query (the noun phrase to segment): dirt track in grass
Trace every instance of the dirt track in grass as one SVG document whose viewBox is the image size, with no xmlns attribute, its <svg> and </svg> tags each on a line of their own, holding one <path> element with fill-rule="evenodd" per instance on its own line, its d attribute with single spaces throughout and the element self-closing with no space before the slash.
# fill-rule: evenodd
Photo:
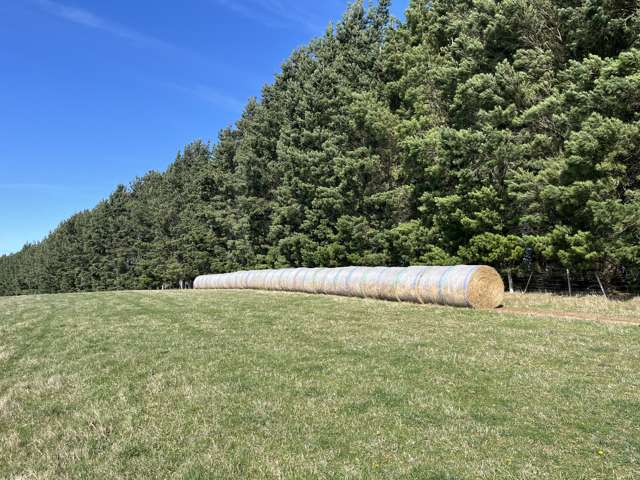
<svg viewBox="0 0 640 480">
<path fill-rule="evenodd" d="M 599 295 L 566 296 L 547 293 L 507 293 L 505 296 L 504 307 L 495 311 L 501 314 L 525 315 L 542 318 L 549 318 L 590 321 L 608 324 L 631 325 L 640 325 L 640 297 L 632 297 L 625 299 L 607 299 Z"/>
<path fill-rule="evenodd" d="M 519 308 L 501 308 L 496 310 L 497 313 L 504 314 L 529 315 L 530 316 L 550 318 L 557 318 L 577 320 L 592 321 L 609 324 L 640 325 L 640 318 L 636 317 L 626 317 L 608 316 L 600 314 L 587 314 L 583 312 L 576 312 L 552 310 L 518 309 Z"/>
</svg>

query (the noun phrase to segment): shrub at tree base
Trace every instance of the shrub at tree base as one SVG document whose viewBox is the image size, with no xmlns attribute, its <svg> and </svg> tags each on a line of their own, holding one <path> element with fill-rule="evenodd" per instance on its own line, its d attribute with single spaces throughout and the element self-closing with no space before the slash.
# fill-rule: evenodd
<svg viewBox="0 0 640 480">
<path fill-rule="evenodd" d="M 195 289 L 251 289 L 316 293 L 444 305 L 477 308 L 496 308 L 502 304 L 504 293 L 504 284 L 498 272 L 490 266 L 460 266 L 383 267 L 304 268 L 269 270 L 254 270 L 220 274 L 199 276 L 194 283 Z"/>
</svg>

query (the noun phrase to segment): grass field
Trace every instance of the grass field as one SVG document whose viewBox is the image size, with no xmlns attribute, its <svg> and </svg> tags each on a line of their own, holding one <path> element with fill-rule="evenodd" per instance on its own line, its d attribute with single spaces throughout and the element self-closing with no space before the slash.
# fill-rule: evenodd
<svg viewBox="0 0 640 480">
<path fill-rule="evenodd" d="M 596 299 L 559 299 L 549 296 L 511 296 L 503 313 L 298 294 L 222 291 L 108 293 L 0 298 L 0 479 L 65 478 L 399 478 L 446 480 L 479 478 L 534 479 L 640 479 L 640 326 L 554 317 L 557 311 L 581 312 L 628 320 L 640 316 L 640 302 L 603 303 Z M 508 310 L 537 309 L 535 317 Z"/>
</svg>

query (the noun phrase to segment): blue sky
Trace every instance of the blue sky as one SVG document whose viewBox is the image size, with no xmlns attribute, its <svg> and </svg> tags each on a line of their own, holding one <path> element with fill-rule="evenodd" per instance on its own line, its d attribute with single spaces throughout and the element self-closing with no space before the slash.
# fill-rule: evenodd
<svg viewBox="0 0 640 480">
<path fill-rule="evenodd" d="M 127 0 L 13 0 L 0 2 L 0 182 L 0 254 L 16 251 L 26 242 L 39 240 L 74 212 L 92 207 L 121 183 L 126 184 L 150 170 L 164 170 L 183 146 L 195 139 L 215 140 L 218 131 L 237 120 L 248 97 L 259 95 L 262 84 L 270 83 L 280 66 L 294 48 L 323 33 L 329 22 L 339 19 L 346 8 L 348 0 L 197 0 L 175 1 Z M 401 16 L 409 0 L 394 0 L 394 15 Z"/>
</svg>

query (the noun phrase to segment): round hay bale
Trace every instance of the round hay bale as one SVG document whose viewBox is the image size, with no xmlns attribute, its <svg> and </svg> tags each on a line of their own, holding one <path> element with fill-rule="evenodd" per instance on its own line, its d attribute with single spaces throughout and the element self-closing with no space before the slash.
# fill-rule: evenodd
<svg viewBox="0 0 640 480">
<path fill-rule="evenodd" d="M 403 267 L 392 267 L 386 268 L 382 272 L 378 280 L 378 287 L 377 298 L 389 300 L 397 300 L 396 291 L 399 279 L 405 270 Z"/>
<path fill-rule="evenodd" d="M 499 274 L 492 267 L 459 265 L 455 266 L 411 267 L 362 267 L 285 269 L 275 270 L 260 270 L 201 276 L 195 279 L 194 288 L 285 290 L 382 299 L 478 308 L 495 308 L 501 305 L 504 297 L 504 284 Z"/>
<path fill-rule="evenodd" d="M 307 270 L 303 278 L 303 291 L 309 293 L 315 293 L 315 277 L 318 273 L 320 269 L 318 268 L 312 268 Z"/>
<path fill-rule="evenodd" d="M 368 267 L 356 267 L 356 269 L 349 273 L 348 296 L 359 297 L 364 297 L 362 286 L 363 280 L 368 272 Z"/>
<path fill-rule="evenodd" d="M 299 275 L 299 273 L 300 269 L 296 268 L 297 269 L 291 269 L 286 279 L 286 290 L 289 291 L 295 291 L 296 279 Z"/>
<path fill-rule="evenodd" d="M 303 284 L 304 276 L 309 269 L 307 268 L 297 268 L 292 278 L 291 283 L 290 288 L 291 286 L 291 291 L 304 291 Z"/>
<path fill-rule="evenodd" d="M 337 294 L 337 282 L 340 274 L 343 269 L 341 268 L 333 268 L 326 274 L 323 286 L 323 293 L 333 295 Z"/>
<path fill-rule="evenodd" d="M 396 288 L 395 295 L 397 301 L 403 301 L 420 303 L 420 301 L 417 289 L 418 283 L 422 275 L 429 267 L 406 267 L 396 281 Z"/>
<path fill-rule="evenodd" d="M 473 273 L 469 277 L 466 287 L 466 295 L 467 305 L 473 308 L 482 309 L 493 309 L 502 305 L 504 300 L 505 286 L 502 277 L 494 268 L 486 266 L 477 266 Z"/>
<path fill-rule="evenodd" d="M 255 290 L 257 288 L 258 280 L 258 276 L 260 272 L 257 271 L 259 270 L 251 270 L 251 272 L 248 278 L 247 279 L 247 288 L 250 288 Z"/>
<path fill-rule="evenodd" d="M 366 298 L 380 298 L 380 290 L 382 286 L 381 279 L 384 273 L 388 270 L 387 267 L 369 267 L 366 272 L 361 281 L 361 287 L 362 295 Z"/>
<path fill-rule="evenodd" d="M 339 295 L 346 296 L 350 296 L 350 286 L 349 282 L 352 274 L 358 267 L 346 267 L 340 269 L 336 276 L 334 294 Z"/>
<path fill-rule="evenodd" d="M 253 272 L 251 269 L 250 271 L 246 271 L 244 276 L 243 279 L 243 284 L 242 288 L 246 289 L 249 288 L 250 279 L 253 273 Z"/>
<path fill-rule="evenodd" d="M 272 287 L 272 289 L 276 291 L 280 291 L 282 290 L 281 286 L 283 277 L 285 274 L 287 270 L 285 269 L 281 269 L 283 270 L 275 270 Z"/>
<path fill-rule="evenodd" d="M 274 278 L 277 274 L 277 270 L 267 270 L 265 275 L 264 282 L 264 288 L 268 290 L 274 290 Z"/>
<path fill-rule="evenodd" d="M 331 269 L 327 268 L 320 268 L 314 277 L 314 283 L 312 293 L 324 293 L 324 286 L 325 280 Z"/>
<path fill-rule="evenodd" d="M 252 288 L 255 289 L 264 289 L 265 287 L 265 271 L 263 270 L 258 270 L 252 278 Z"/>
<path fill-rule="evenodd" d="M 284 269 L 278 279 L 278 288 L 276 288 L 280 291 L 286 291 L 287 289 L 289 275 L 291 271 L 291 269 Z"/>
</svg>

